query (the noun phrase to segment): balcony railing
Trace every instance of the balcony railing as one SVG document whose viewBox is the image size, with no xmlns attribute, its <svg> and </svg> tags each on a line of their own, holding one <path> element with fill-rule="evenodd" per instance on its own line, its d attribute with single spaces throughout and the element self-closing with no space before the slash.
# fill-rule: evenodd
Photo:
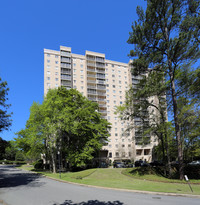
<svg viewBox="0 0 200 205">
<path fill-rule="evenodd" d="M 88 90 L 88 92 L 87 90 L 88 94 L 95 95 L 97 94 L 96 91 L 94 91 Z"/>
<path fill-rule="evenodd" d="M 96 72 L 99 73 L 105 73 L 105 69 L 96 69 Z"/>
<path fill-rule="evenodd" d="M 92 69 L 92 68 L 87 67 L 87 71 L 96 72 L 95 68 Z"/>
<path fill-rule="evenodd" d="M 87 82 L 90 83 L 96 83 L 96 80 L 93 80 L 87 79 Z"/>
<path fill-rule="evenodd" d="M 71 59 L 69 58 L 61 57 L 61 62 L 70 63 L 71 63 Z"/>
<path fill-rule="evenodd" d="M 61 69 L 61 74 L 71 74 L 71 69 Z"/>
<path fill-rule="evenodd" d="M 60 54 L 62 56 L 70 57 L 71 55 L 72 54 L 64 51 L 61 51 Z"/>
<path fill-rule="evenodd" d="M 105 84 L 105 81 L 101 80 L 98 80 L 97 83 L 100 84 Z"/>
<path fill-rule="evenodd" d="M 105 75 L 103 74 L 97 74 L 97 78 L 105 79 Z"/>
<path fill-rule="evenodd" d="M 97 101 L 97 99 L 92 97 L 88 97 L 89 100 L 93 101 Z"/>
<path fill-rule="evenodd" d="M 100 57 L 96 57 L 96 61 L 99 62 L 103 62 L 104 64 L 105 60 L 105 59 Z"/>
<path fill-rule="evenodd" d="M 91 74 L 87 74 L 88 77 L 91 77 L 96 78 L 96 75 Z"/>
<path fill-rule="evenodd" d="M 87 63 L 87 66 L 91 66 L 95 67 L 95 63 Z"/>
<path fill-rule="evenodd" d="M 61 75 L 61 80 L 70 80 L 71 82 L 71 76 L 69 76 Z"/>
<path fill-rule="evenodd" d="M 97 85 L 97 89 L 100 90 L 106 90 L 106 86 L 101 86 Z"/>
<path fill-rule="evenodd" d="M 87 54 L 87 60 L 94 61 L 95 61 L 95 57 L 93 56 L 88 56 Z"/>
<path fill-rule="evenodd" d="M 71 64 L 65 63 L 61 63 L 61 68 L 71 68 Z"/>
<path fill-rule="evenodd" d="M 105 64 L 103 63 L 98 63 L 97 61 L 96 66 L 96 67 L 105 68 Z"/>
<path fill-rule="evenodd" d="M 93 85 L 89 85 L 88 83 L 87 88 L 97 89 L 95 88 L 97 87 Z"/>
</svg>

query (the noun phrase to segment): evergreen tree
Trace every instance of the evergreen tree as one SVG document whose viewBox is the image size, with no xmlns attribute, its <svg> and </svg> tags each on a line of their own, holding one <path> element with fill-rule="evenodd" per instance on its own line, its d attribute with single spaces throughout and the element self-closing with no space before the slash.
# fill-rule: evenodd
<svg viewBox="0 0 200 205">
<path fill-rule="evenodd" d="M 183 179 L 184 175 L 183 168 L 183 139 L 181 139 L 181 130 L 178 115 L 178 105 L 176 81 L 177 79 L 177 69 L 179 69 L 185 64 L 194 62 L 198 59 L 200 54 L 199 49 L 200 17 L 199 12 L 200 2 L 195 0 L 147 0 L 147 8 L 145 14 L 142 8 L 138 7 L 137 9 L 138 19 L 132 26 L 132 31 L 129 38 L 128 43 L 134 44 L 134 50 L 130 51 L 130 56 L 136 57 L 133 61 L 133 74 L 137 75 L 138 74 L 148 72 L 152 69 L 157 72 L 164 73 L 166 82 L 169 82 L 167 91 L 169 102 L 171 103 L 175 128 L 175 132 L 177 143 L 180 179 Z"/>
</svg>

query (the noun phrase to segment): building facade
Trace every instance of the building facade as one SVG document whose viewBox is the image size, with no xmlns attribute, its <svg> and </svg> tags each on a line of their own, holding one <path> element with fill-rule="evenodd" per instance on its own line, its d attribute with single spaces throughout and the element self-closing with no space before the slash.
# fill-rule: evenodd
<svg viewBox="0 0 200 205">
<path fill-rule="evenodd" d="M 148 145 L 140 145 L 135 138 L 135 130 L 133 130 L 129 133 L 125 135 L 124 132 L 126 128 L 126 122 L 121 121 L 119 117 L 115 113 L 115 107 L 123 104 L 126 92 L 136 79 L 131 76 L 131 67 L 130 63 L 125 63 L 109 60 L 105 58 L 105 54 L 98 53 L 96 52 L 86 51 L 84 55 L 75 54 L 71 52 L 71 48 L 69 47 L 60 46 L 60 51 L 44 49 L 44 96 L 50 88 L 55 88 L 61 86 L 68 88 L 66 89 L 75 88 L 90 100 L 97 102 L 99 105 L 99 111 L 102 115 L 102 117 L 108 120 L 112 125 L 108 145 L 102 148 L 108 151 L 108 156 L 112 161 L 117 160 L 119 161 L 129 159 L 134 160 L 138 160 L 140 159 L 150 161 L 152 160 L 152 150 L 157 141 L 153 138 Z"/>
</svg>

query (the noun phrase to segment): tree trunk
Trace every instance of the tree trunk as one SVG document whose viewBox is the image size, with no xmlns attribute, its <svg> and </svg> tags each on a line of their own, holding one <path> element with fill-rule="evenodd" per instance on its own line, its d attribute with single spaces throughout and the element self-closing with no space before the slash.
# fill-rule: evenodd
<svg viewBox="0 0 200 205">
<path fill-rule="evenodd" d="M 176 96 L 175 91 L 175 84 L 173 76 L 172 71 L 170 71 L 171 90 L 172 94 L 171 92 L 172 97 L 173 107 L 174 116 L 175 130 L 177 143 L 178 153 L 179 170 L 180 179 L 182 180 L 184 179 L 183 160 L 183 154 L 182 143 L 180 131 L 180 128 L 178 120 L 178 109 Z"/>
</svg>

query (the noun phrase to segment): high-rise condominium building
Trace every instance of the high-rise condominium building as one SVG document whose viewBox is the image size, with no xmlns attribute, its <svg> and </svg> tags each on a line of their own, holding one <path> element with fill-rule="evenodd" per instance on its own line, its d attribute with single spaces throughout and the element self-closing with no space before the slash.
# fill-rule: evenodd
<svg viewBox="0 0 200 205">
<path fill-rule="evenodd" d="M 62 46 L 60 46 L 60 51 L 44 49 L 44 94 L 48 93 L 48 89 L 63 86 L 68 89 L 75 88 L 90 100 L 98 102 L 99 106 L 99 110 L 103 118 L 107 119 L 112 125 L 108 145 L 102 149 L 108 150 L 108 156 L 112 161 L 116 160 L 131 159 L 137 160 L 141 159 L 151 161 L 152 159 L 152 149 L 156 142 L 152 135 L 149 144 L 141 145 L 139 137 L 135 136 L 135 130 L 132 130 L 129 134 L 123 135 L 126 128 L 126 122 L 121 121 L 115 113 L 115 106 L 122 105 L 125 99 L 125 93 L 129 88 L 137 79 L 131 76 L 131 67 L 130 63 L 125 63 L 109 60 L 105 58 L 105 54 L 98 53 L 96 52 L 86 51 L 84 55 L 75 54 L 71 52 L 71 48 Z M 137 123 L 137 119 L 135 119 L 135 123 Z"/>
</svg>

